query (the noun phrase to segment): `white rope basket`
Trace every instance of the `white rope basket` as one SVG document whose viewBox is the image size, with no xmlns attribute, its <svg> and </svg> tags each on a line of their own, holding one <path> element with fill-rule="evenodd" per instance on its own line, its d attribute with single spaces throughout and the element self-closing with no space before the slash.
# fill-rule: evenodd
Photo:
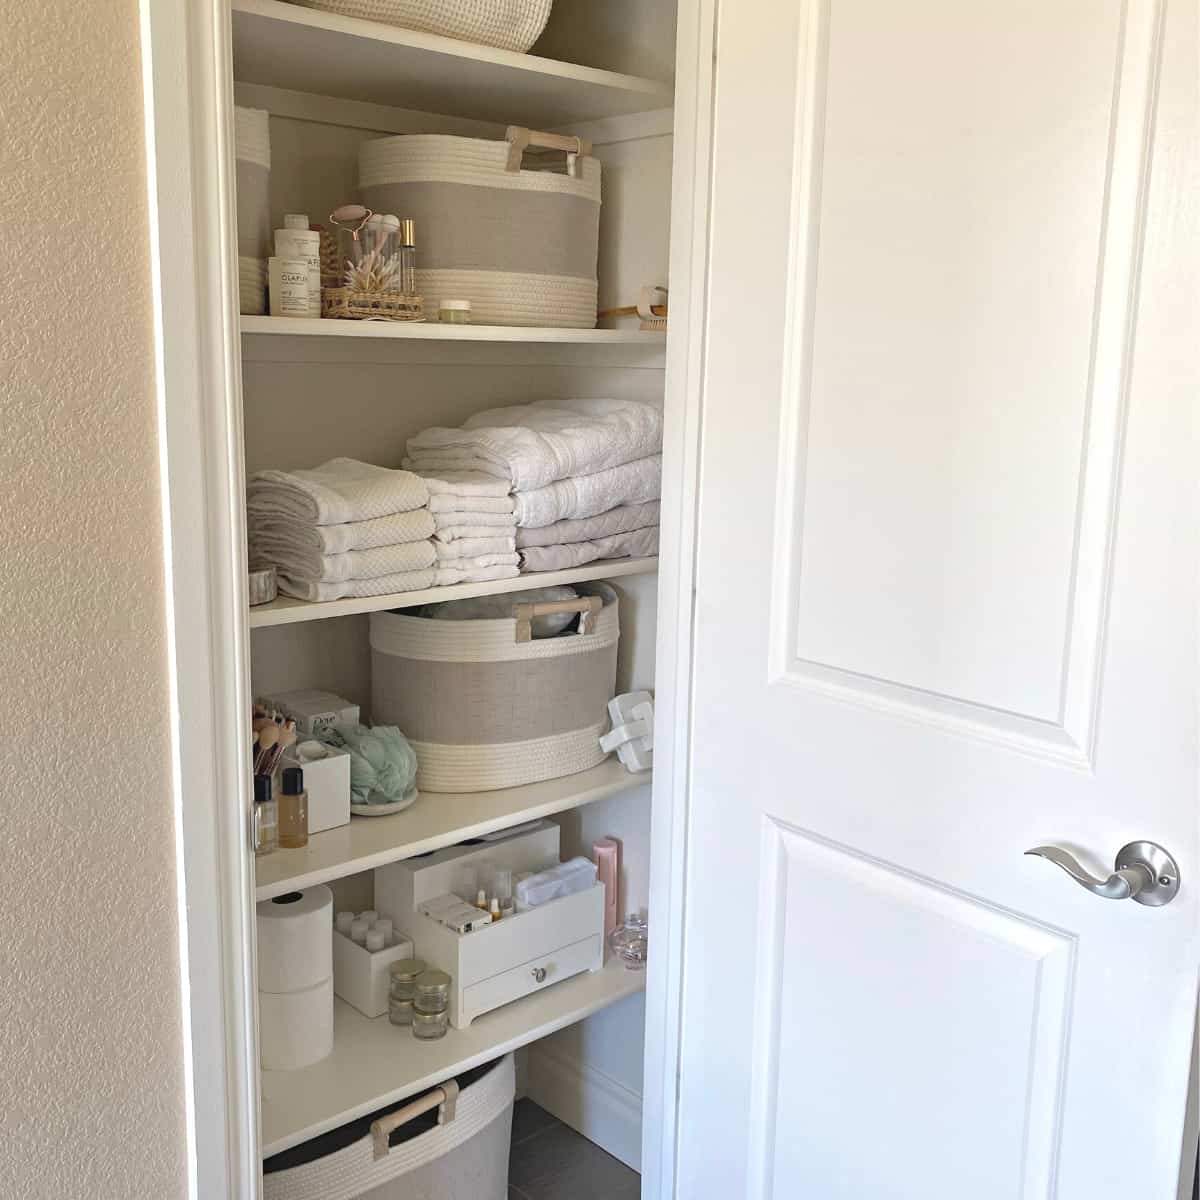
<svg viewBox="0 0 1200 1200">
<path fill-rule="evenodd" d="M 239 256 L 239 287 L 240 313 L 248 315 L 264 315 L 267 279 L 266 264 L 263 260 L 247 256 Z"/>
<path fill-rule="evenodd" d="M 522 53 L 528 51 L 546 27 L 552 7 L 552 0 L 292 0 L 303 6 L 344 16 L 368 20 Z"/>
</svg>

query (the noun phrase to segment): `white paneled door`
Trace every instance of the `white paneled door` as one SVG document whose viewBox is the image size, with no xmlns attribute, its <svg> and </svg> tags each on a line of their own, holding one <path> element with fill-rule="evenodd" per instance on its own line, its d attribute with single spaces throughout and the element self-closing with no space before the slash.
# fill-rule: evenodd
<svg viewBox="0 0 1200 1200">
<path fill-rule="evenodd" d="M 718 27 L 696 594 L 677 1189 L 680 1200 L 1087 1200 L 1116 1192 L 1148 1200 L 1176 1198 L 1196 1000 L 1200 879 L 1197 619 L 1200 569 L 1196 112 L 1197 5 L 1191 0 L 742 0 L 722 5 Z M 1029 847 L 1060 845 L 1105 879 L 1121 846 L 1139 838 L 1161 844 L 1176 858 L 1183 885 L 1165 907 L 1099 896 Z"/>
</svg>

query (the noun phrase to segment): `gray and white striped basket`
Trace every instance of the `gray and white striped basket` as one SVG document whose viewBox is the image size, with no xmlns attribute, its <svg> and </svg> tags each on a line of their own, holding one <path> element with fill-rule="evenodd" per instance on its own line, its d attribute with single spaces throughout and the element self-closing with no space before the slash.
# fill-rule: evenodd
<svg viewBox="0 0 1200 1200">
<path fill-rule="evenodd" d="M 523 641 L 519 617 L 484 620 L 440 620 L 392 612 L 371 614 L 372 714 L 375 723 L 399 726 L 418 757 L 417 787 L 422 791 L 455 793 L 512 787 L 584 771 L 605 759 L 598 740 L 607 726 L 607 704 L 614 693 L 619 632 L 618 598 L 605 583 L 579 585 L 582 608 L 590 594 L 602 602 L 587 631 Z"/>
<path fill-rule="evenodd" d="M 269 201 L 270 156 L 269 115 L 267 111 L 235 106 L 235 141 L 240 310 L 243 314 L 260 315 L 264 313 L 267 278 L 266 260 L 270 257 L 272 236 Z"/>
<path fill-rule="evenodd" d="M 552 10 L 552 0 L 291 0 L 299 5 L 344 16 L 375 21 L 386 24 L 522 53 L 528 51 L 544 30 Z"/>
<path fill-rule="evenodd" d="M 359 147 L 359 173 L 361 201 L 372 209 L 414 219 L 417 238 L 417 286 L 428 314 L 437 313 L 441 299 L 471 300 L 474 324 L 591 328 L 596 324 L 598 232 L 601 197 L 601 168 L 585 142 L 513 128 L 505 141 L 428 134 L 395 136 L 368 140 Z M 529 145 L 567 152 L 567 169 L 526 169 L 521 152 Z"/>
</svg>

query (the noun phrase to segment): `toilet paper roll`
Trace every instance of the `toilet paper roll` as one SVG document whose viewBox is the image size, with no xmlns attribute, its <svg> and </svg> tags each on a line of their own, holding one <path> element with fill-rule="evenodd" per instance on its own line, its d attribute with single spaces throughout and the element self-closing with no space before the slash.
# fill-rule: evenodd
<svg viewBox="0 0 1200 1200">
<path fill-rule="evenodd" d="M 318 885 L 259 903 L 256 907 L 258 950 L 258 990 L 264 993 L 288 993 L 308 988 L 332 976 L 332 937 L 333 905 L 332 893 L 327 886 Z"/>
<path fill-rule="evenodd" d="M 288 993 L 259 993 L 260 1060 L 264 1070 L 294 1070 L 313 1064 L 331 1053 L 333 1046 L 333 981 L 331 977 L 312 987 Z"/>
</svg>

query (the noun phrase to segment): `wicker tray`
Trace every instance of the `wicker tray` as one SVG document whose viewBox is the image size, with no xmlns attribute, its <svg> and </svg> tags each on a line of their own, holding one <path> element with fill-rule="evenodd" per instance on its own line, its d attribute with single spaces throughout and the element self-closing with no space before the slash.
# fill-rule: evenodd
<svg viewBox="0 0 1200 1200">
<path fill-rule="evenodd" d="M 322 288 L 321 314 L 323 318 L 333 319 L 397 321 L 424 321 L 422 298 L 417 295 L 403 295 L 391 293 L 371 293 L 354 291 L 344 288 Z"/>
</svg>

